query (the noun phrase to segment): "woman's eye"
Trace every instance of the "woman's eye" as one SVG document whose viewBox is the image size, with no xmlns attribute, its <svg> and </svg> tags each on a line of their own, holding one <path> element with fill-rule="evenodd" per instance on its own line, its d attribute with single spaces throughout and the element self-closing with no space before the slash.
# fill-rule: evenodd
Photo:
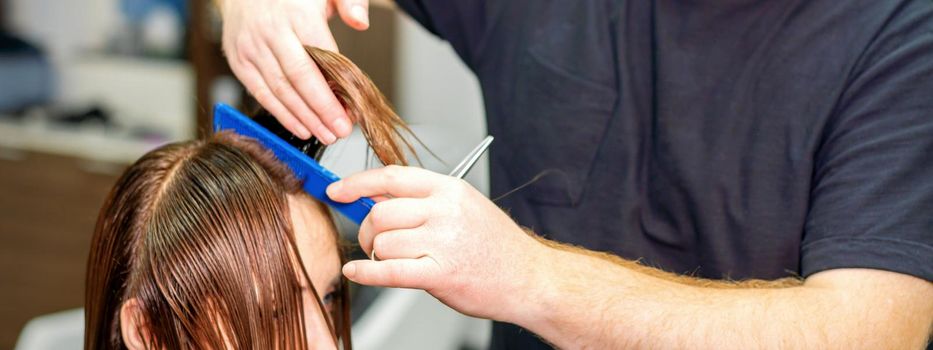
<svg viewBox="0 0 933 350">
<path fill-rule="evenodd" d="M 322 302 L 326 305 L 331 305 L 336 297 L 336 292 L 331 292 L 327 294 L 322 298 Z"/>
</svg>

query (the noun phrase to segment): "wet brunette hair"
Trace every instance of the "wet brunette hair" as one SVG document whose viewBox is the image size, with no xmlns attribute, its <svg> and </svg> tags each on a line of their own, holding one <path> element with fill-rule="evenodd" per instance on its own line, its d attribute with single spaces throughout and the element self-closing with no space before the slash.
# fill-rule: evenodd
<svg viewBox="0 0 933 350">
<path fill-rule="evenodd" d="M 121 332 L 121 311 L 125 302 L 135 301 L 139 309 L 137 323 L 143 329 L 136 329 L 150 348 L 186 349 L 197 348 L 307 349 L 300 279 L 306 280 L 335 340 L 350 350 L 349 303 L 345 279 L 336 302 L 335 315 L 329 315 L 300 260 L 286 196 L 300 194 L 301 186 L 288 169 L 255 140 L 228 133 L 219 133 L 202 139 L 166 145 L 146 154 L 124 172 L 108 197 L 98 217 L 87 267 L 85 305 L 85 349 L 126 349 Z M 314 48 L 307 48 L 341 103 L 359 126 L 377 157 L 385 164 L 403 164 L 411 146 L 399 133 L 408 130 L 367 76 L 342 55 Z M 320 210 L 327 211 L 323 204 L 315 201 Z M 332 226 L 332 220 L 319 224 Z"/>
</svg>

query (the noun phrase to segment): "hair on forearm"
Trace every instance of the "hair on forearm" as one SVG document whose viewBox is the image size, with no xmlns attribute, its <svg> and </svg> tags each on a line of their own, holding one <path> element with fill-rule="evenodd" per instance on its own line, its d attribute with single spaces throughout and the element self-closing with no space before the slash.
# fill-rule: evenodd
<svg viewBox="0 0 933 350">
<path fill-rule="evenodd" d="M 524 229 L 527 233 L 541 243 L 551 248 L 600 259 L 646 275 L 672 282 L 696 287 L 726 289 L 755 289 L 795 287 L 803 284 L 803 279 L 795 277 L 789 277 L 772 280 L 753 279 L 739 280 L 731 280 L 727 279 L 719 280 L 709 279 L 677 274 L 644 265 L 637 261 L 625 259 L 610 253 L 590 250 L 570 244 L 549 240 L 536 234 L 528 229 Z"/>
</svg>

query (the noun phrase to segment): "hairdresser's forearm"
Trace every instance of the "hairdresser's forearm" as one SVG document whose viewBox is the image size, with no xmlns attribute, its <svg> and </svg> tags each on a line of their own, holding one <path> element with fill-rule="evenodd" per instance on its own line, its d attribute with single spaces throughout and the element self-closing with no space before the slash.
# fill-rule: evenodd
<svg viewBox="0 0 933 350">
<path fill-rule="evenodd" d="M 339 202 L 351 202 L 365 196 L 393 196 L 377 204 L 360 227 L 359 240 L 365 252 L 378 252 L 383 261 L 363 260 L 348 263 L 343 270 L 347 277 L 361 284 L 426 290 L 447 305 L 465 314 L 518 324 L 562 348 L 620 349 L 625 348 L 905 348 L 922 347 L 933 323 L 933 283 L 903 274 L 875 270 L 841 269 L 815 273 L 802 283 L 798 280 L 731 283 L 676 276 L 612 256 L 561 245 L 527 235 L 500 209 L 464 181 L 416 168 L 386 167 L 353 175 L 328 187 L 328 196 Z"/>
<path fill-rule="evenodd" d="M 510 320 L 534 332 L 560 348 L 872 348 L 922 348 L 933 322 L 933 304 L 922 299 L 931 295 L 930 283 L 911 277 L 882 271 L 864 270 L 838 270 L 816 275 L 801 286 L 782 288 L 738 288 L 736 284 L 697 280 L 689 285 L 664 278 L 663 274 L 643 271 L 627 262 L 611 261 L 599 256 L 550 247 L 546 260 L 548 272 L 531 293 L 540 299 L 534 307 Z"/>
</svg>

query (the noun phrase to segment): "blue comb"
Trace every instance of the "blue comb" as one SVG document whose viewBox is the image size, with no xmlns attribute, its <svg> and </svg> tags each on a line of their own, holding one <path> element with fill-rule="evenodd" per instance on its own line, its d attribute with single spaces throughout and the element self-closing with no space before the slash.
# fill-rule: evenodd
<svg viewBox="0 0 933 350">
<path fill-rule="evenodd" d="M 341 203 L 333 201 L 327 196 L 326 191 L 327 186 L 339 180 L 337 176 L 319 164 L 316 160 L 302 152 L 266 128 L 229 105 L 219 103 L 214 106 L 214 117 L 213 124 L 215 132 L 229 130 L 241 135 L 253 138 L 273 152 L 276 157 L 287 165 L 302 184 L 304 191 L 333 208 L 359 225 L 368 214 L 375 203 L 372 199 L 365 197 L 351 203 Z"/>
</svg>

